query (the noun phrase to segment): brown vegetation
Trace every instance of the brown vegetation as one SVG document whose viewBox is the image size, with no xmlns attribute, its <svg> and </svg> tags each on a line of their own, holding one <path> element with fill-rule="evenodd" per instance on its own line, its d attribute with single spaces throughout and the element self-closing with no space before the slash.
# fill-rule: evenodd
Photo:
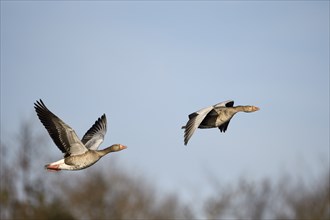
<svg viewBox="0 0 330 220">
<path fill-rule="evenodd" d="M 36 135 L 27 122 L 23 122 L 16 143 L 1 143 L 1 184 L 0 195 L 1 219 L 109 219 L 194 219 L 198 218 L 213 219 L 301 219 L 325 220 L 330 218 L 330 196 L 329 173 L 328 166 L 325 173 L 312 185 L 289 181 L 284 177 L 275 184 L 267 180 L 255 182 L 242 179 L 232 186 L 223 186 L 215 181 L 209 181 L 214 187 L 214 193 L 203 201 L 203 207 L 198 207 L 192 202 L 186 204 L 175 194 L 167 194 L 157 191 L 156 187 L 141 177 L 133 176 L 129 173 L 116 168 L 116 163 L 111 164 L 112 170 L 101 170 L 89 169 L 82 171 L 78 175 L 70 173 L 49 175 L 41 171 L 39 166 L 36 173 L 34 167 L 43 164 L 37 158 L 38 152 L 43 153 L 38 146 L 43 139 L 40 135 Z M 10 165 L 9 160 L 14 161 L 14 165 Z M 71 181 L 66 180 L 69 175 Z"/>
</svg>

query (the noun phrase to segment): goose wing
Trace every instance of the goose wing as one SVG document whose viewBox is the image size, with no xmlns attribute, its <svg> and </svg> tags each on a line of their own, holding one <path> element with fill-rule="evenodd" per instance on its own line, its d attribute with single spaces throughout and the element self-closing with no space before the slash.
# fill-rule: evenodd
<svg viewBox="0 0 330 220">
<path fill-rule="evenodd" d="M 34 107 L 39 119 L 46 129 L 54 142 L 57 146 L 65 155 L 65 156 L 82 154 L 88 150 L 82 143 L 79 139 L 74 130 L 49 110 L 42 101 L 41 98 L 39 102 L 37 100 Z"/>
<path fill-rule="evenodd" d="M 228 107 L 233 107 L 234 103 L 234 101 L 230 100 L 222 102 L 221 102 L 217 104 L 213 105 L 213 109 L 209 112 L 208 116 L 213 116 L 217 117 L 219 115 L 218 111 L 221 109 Z"/>
<path fill-rule="evenodd" d="M 84 144 L 86 148 L 93 150 L 97 150 L 100 145 L 103 141 L 107 130 L 107 121 L 106 116 L 104 113 L 94 124 L 85 134 L 82 139 L 82 143 Z"/>
<path fill-rule="evenodd" d="M 221 107 L 233 107 L 234 103 L 234 101 L 232 100 L 228 100 L 223 102 L 218 103 L 213 106 L 214 108 Z"/>
<path fill-rule="evenodd" d="M 184 137 L 184 143 L 186 146 L 188 142 L 191 137 L 195 131 L 199 126 L 204 119 L 210 111 L 212 111 L 214 107 L 212 106 L 210 106 L 202 109 L 189 115 L 189 119 L 187 123 L 183 128 L 185 128 Z"/>
</svg>

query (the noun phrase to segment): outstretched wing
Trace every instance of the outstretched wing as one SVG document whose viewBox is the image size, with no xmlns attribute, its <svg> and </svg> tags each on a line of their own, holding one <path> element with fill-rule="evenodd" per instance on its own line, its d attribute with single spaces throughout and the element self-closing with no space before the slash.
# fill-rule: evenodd
<svg viewBox="0 0 330 220">
<path fill-rule="evenodd" d="M 87 150 L 81 142 L 73 129 L 65 123 L 48 109 L 42 101 L 41 98 L 39 102 L 37 100 L 34 107 L 39 119 L 46 129 L 54 142 L 59 149 L 66 155 L 64 156 L 72 155 L 76 155 L 81 154 L 87 151 Z"/>
<path fill-rule="evenodd" d="M 103 141 L 107 130 L 107 121 L 106 116 L 104 113 L 94 124 L 85 134 L 82 139 L 82 143 L 84 144 L 86 148 L 93 150 L 97 150 L 100 145 Z"/>
<path fill-rule="evenodd" d="M 214 108 L 219 107 L 233 107 L 234 103 L 234 101 L 232 100 L 226 100 L 228 101 L 221 102 L 217 104 L 216 104 L 213 106 Z"/>
<path fill-rule="evenodd" d="M 213 106 L 209 106 L 211 107 L 204 108 L 200 110 L 189 115 L 189 120 L 186 125 L 186 126 L 182 127 L 185 128 L 184 137 L 184 143 L 186 146 L 188 142 L 191 137 L 195 131 L 199 126 L 206 116 L 213 108 Z"/>
</svg>

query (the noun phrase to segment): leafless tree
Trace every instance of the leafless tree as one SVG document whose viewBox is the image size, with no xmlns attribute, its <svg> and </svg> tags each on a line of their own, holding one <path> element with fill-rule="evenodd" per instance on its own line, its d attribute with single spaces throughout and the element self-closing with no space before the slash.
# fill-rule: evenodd
<svg viewBox="0 0 330 220">
<path fill-rule="evenodd" d="M 329 220 L 330 210 L 330 182 L 329 167 L 327 166 L 324 174 L 309 184 L 298 181 L 293 181 L 287 176 L 275 182 L 268 179 L 253 181 L 242 177 L 238 182 L 231 185 L 221 185 L 214 176 L 210 184 L 214 186 L 214 193 L 202 201 L 203 207 L 192 206 L 193 202 L 183 202 L 176 192 L 166 193 L 159 191 L 153 183 L 145 179 L 143 175 L 132 174 L 128 169 L 118 165 L 114 158 L 102 161 L 102 166 L 97 165 L 82 171 L 70 172 L 48 173 L 42 168 L 46 155 L 46 151 L 53 146 L 48 137 L 37 133 L 30 119 L 21 124 L 20 129 L 13 142 L 1 142 L 0 160 L 1 164 L 0 211 L 0 219 L 7 219 L 93 219 L 195 219 L 197 215 L 207 219 L 270 219 Z"/>
</svg>

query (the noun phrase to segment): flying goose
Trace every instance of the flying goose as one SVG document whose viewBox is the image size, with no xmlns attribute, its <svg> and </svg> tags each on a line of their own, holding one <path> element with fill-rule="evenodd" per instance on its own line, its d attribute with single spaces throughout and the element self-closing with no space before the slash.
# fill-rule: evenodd
<svg viewBox="0 0 330 220">
<path fill-rule="evenodd" d="M 184 134 L 184 144 L 186 145 L 193 134 L 197 128 L 205 129 L 206 128 L 214 128 L 218 127 L 220 130 L 220 132 L 225 132 L 227 129 L 229 123 L 233 116 L 238 112 L 254 112 L 259 110 L 259 108 L 254 106 L 233 106 L 235 101 L 229 100 L 199 110 L 189 115 L 189 119 L 186 125 L 181 128 L 185 129 Z"/>
<path fill-rule="evenodd" d="M 126 146 L 119 144 L 115 144 L 102 150 L 98 150 L 98 148 L 103 141 L 107 128 L 107 122 L 105 113 L 102 115 L 86 133 L 80 141 L 74 130 L 49 110 L 45 105 L 41 99 L 33 104 L 38 117 L 59 149 L 64 153 L 64 159 L 45 165 L 45 168 L 49 171 L 72 170 L 79 170 L 84 169 L 94 164 L 102 157 L 109 153 L 120 151 L 127 148 Z"/>
</svg>

